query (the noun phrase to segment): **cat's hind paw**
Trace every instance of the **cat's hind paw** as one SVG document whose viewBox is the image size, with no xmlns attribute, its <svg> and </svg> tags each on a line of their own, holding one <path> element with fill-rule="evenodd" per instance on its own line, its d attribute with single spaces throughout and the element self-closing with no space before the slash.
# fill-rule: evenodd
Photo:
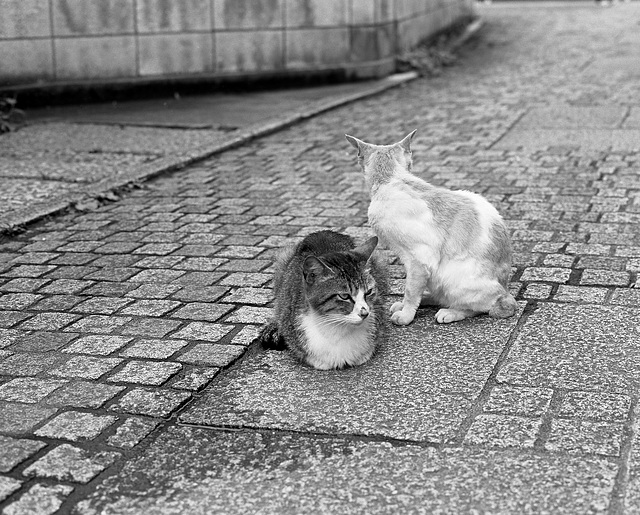
<svg viewBox="0 0 640 515">
<path fill-rule="evenodd" d="M 436 321 L 439 323 L 450 323 L 462 320 L 466 318 L 474 316 L 477 313 L 470 311 L 453 309 L 443 308 L 436 313 Z"/>
<path fill-rule="evenodd" d="M 391 321 L 396 325 L 407 325 L 411 323 L 416 315 L 403 310 L 399 310 L 394 312 L 391 316 Z"/>
<path fill-rule="evenodd" d="M 403 302 L 395 302 L 390 308 L 390 313 L 392 313 L 392 314 L 403 309 Z"/>
</svg>

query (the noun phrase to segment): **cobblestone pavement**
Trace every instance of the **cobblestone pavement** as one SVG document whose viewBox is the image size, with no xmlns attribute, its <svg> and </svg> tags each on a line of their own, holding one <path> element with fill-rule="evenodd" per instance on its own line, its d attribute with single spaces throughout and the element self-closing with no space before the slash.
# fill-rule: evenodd
<svg viewBox="0 0 640 515">
<path fill-rule="evenodd" d="M 486 24 L 480 36 L 465 48 L 460 64 L 434 79 L 425 79 L 330 112 L 145 185 L 117 202 L 39 223 L 0 246 L 0 508 L 5 514 L 62 513 L 636 513 L 640 510 L 640 461 L 637 416 L 640 381 L 640 289 L 633 289 L 640 266 L 640 138 L 634 140 L 639 118 L 640 5 L 630 3 L 603 10 L 590 3 L 551 6 L 521 3 L 482 6 Z M 319 228 L 340 229 L 360 239 L 371 233 L 366 226 L 367 196 L 344 132 L 381 143 L 394 141 L 418 127 L 414 148 L 415 169 L 435 184 L 478 191 L 495 203 L 509 224 L 516 252 L 511 287 L 521 305 L 517 317 L 501 321 L 482 317 L 443 327 L 433 323 L 434 310 L 421 310 L 412 326 L 392 329 L 387 343 L 368 365 L 341 372 L 318 372 L 298 365 L 285 353 L 261 351 L 251 344 L 261 324 L 271 315 L 270 283 L 276 250 Z M 403 268 L 388 254 L 395 295 L 402 290 Z"/>
</svg>

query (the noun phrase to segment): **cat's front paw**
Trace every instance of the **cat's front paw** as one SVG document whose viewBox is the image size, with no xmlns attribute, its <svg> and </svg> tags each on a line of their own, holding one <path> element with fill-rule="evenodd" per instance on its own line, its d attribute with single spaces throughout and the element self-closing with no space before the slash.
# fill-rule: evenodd
<svg viewBox="0 0 640 515">
<path fill-rule="evenodd" d="M 403 309 L 403 302 L 395 302 L 390 308 L 390 313 L 392 313 L 392 314 Z"/>
<path fill-rule="evenodd" d="M 412 314 L 405 311 L 400 310 L 395 312 L 391 316 L 391 321 L 396 325 L 408 325 L 413 321 L 415 314 Z"/>
</svg>

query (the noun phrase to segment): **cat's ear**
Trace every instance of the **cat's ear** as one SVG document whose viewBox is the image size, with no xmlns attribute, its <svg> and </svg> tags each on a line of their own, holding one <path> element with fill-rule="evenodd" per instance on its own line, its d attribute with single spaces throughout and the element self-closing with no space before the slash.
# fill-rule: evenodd
<svg viewBox="0 0 640 515">
<path fill-rule="evenodd" d="M 328 268 L 320 259 L 314 256 L 309 256 L 304 259 L 303 265 L 303 275 L 306 283 L 310 285 L 314 283 L 317 277 L 321 276 L 326 268 Z"/>
<path fill-rule="evenodd" d="M 410 152 L 411 151 L 410 146 L 410 144 L 417 131 L 417 129 L 415 129 L 398 143 L 406 152 Z"/>
<path fill-rule="evenodd" d="M 364 149 L 366 145 L 366 143 L 352 136 L 345 134 L 345 136 L 347 140 L 352 146 L 358 150 L 358 157 L 362 157 L 364 153 Z"/>
<path fill-rule="evenodd" d="M 363 261 L 368 261 L 373 253 L 378 243 L 378 237 L 374 236 L 361 245 L 355 248 L 354 252 L 363 257 Z"/>
</svg>

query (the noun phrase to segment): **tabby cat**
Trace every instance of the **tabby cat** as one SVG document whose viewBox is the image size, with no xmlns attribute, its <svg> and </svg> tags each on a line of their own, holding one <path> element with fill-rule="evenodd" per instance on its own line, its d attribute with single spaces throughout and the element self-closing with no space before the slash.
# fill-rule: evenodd
<svg viewBox="0 0 640 515">
<path fill-rule="evenodd" d="M 380 266 L 372 255 L 378 240 L 374 237 L 357 247 L 350 236 L 331 231 L 320 231 L 307 236 L 297 245 L 286 249 L 277 261 L 274 283 L 275 319 L 263 329 L 259 339 L 266 348 L 287 348 L 301 361 L 317 369 L 326 370 L 361 365 L 372 357 L 384 331 L 386 311 L 383 306 L 383 297 L 386 287 L 386 280 Z"/>
<path fill-rule="evenodd" d="M 515 312 L 518 305 L 508 290 L 512 255 L 509 233 L 502 218 L 494 207 L 480 195 L 467 191 L 454 191 L 434 186 L 413 175 L 410 142 L 417 131 L 413 131 L 398 143 L 390 145 L 374 145 L 346 135 L 347 140 L 358 150 L 358 160 L 371 195 L 371 200 L 368 212 L 369 221 L 378 237 L 400 257 L 406 269 L 406 281 L 403 301 L 391 305 L 391 321 L 398 325 L 407 325 L 413 320 L 420 303 L 443 306 L 436 314 L 437 323 L 449 323 L 484 313 L 497 318 L 511 317 Z"/>
</svg>

